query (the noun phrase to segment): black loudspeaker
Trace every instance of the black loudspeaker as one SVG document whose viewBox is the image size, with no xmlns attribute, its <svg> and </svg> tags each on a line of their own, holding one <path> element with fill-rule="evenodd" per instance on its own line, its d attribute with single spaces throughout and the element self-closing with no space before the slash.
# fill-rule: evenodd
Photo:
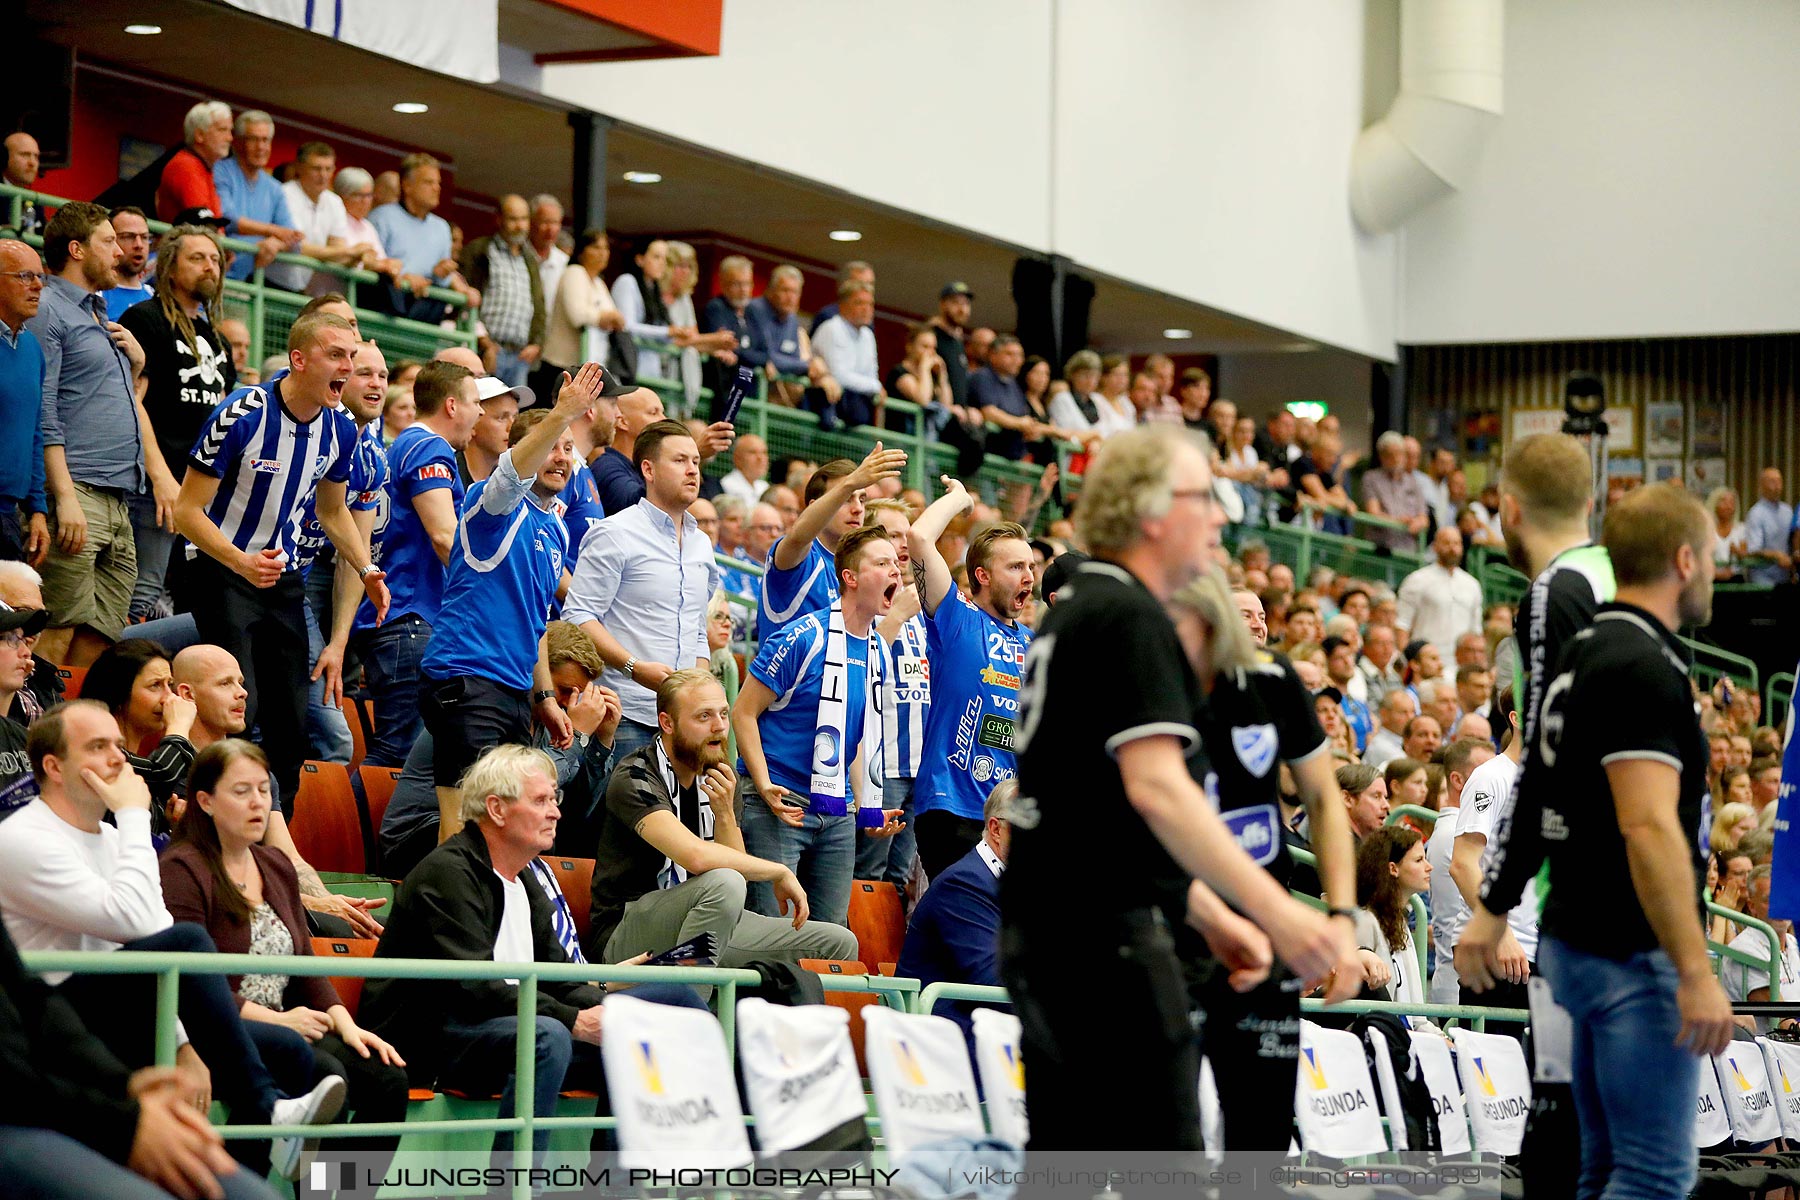
<svg viewBox="0 0 1800 1200">
<path fill-rule="evenodd" d="M 31 133 L 39 143 L 42 171 L 68 166 L 71 158 L 74 50 L 49 43 L 31 39 L 13 55 L 7 88 L 0 97 L 0 135 L 22 130 Z"/>
<path fill-rule="evenodd" d="M 1012 293 L 1016 308 L 1016 332 L 1026 352 L 1047 358 L 1057 375 L 1069 355 L 1087 345 L 1089 314 L 1096 288 L 1088 278 L 1066 270 L 1067 262 L 1023 257 L 1016 262 L 1012 277 Z M 983 323 L 978 310 L 975 323 Z M 1060 279 L 1060 305 L 1057 292 Z"/>
</svg>

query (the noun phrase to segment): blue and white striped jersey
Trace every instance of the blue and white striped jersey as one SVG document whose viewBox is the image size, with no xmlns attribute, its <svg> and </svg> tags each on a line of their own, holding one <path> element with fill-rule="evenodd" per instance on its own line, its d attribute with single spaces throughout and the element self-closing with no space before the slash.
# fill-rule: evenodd
<svg viewBox="0 0 1800 1200">
<path fill-rule="evenodd" d="M 284 379 L 236 390 L 215 408 L 200 431 L 190 456 L 190 466 L 220 480 L 220 487 L 207 513 L 226 538 L 246 553 L 276 548 L 288 554 L 287 570 L 298 570 L 298 542 L 320 480 L 348 484 L 357 432 L 353 419 L 341 408 L 326 408 L 307 423 L 293 419 L 279 396 Z M 198 551 L 190 545 L 188 556 L 192 559 Z"/>
<path fill-rule="evenodd" d="M 911 778 L 918 776 L 924 745 L 926 724 L 931 701 L 929 656 L 927 650 L 928 636 L 923 615 L 915 614 L 902 625 L 899 636 L 885 647 L 886 659 L 883 672 L 884 700 L 884 778 Z"/>
<path fill-rule="evenodd" d="M 386 449 L 380 438 L 381 422 L 371 421 L 356 440 L 352 453 L 351 471 L 346 497 L 347 506 L 353 511 L 375 510 L 379 507 L 388 473 Z M 317 518 L 315 501 L 309 500 L 295 559 L 296 569 L 307 571 L 328 545 L 328 538 Z"/>
</svg>

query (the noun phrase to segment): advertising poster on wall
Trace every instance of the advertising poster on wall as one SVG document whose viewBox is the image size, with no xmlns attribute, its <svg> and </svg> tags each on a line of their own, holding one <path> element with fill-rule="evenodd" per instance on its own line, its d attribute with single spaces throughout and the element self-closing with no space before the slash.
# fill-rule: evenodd
<svg viewBox="0 0 1800 1200">
<path fill-rule="evenodd" d="M 1698 403 L 1695 407 L 1691 429 L 1690 458 L 1697 459 L 1723 457 L 1726 451 L 1725 408 L 1723 404 Z"/>
<path fill-rule="evenodd" d="M 1687 488 L 1694 494 L 1703 498 L 1716 488 L 1727 485 L 1727 468 L 1724 458 L 1703 458 L 1688 461 Z"/>
<path fill-rule="evenodd" d="M 1648 403 L 1645 408 L 1645 455 L 1654 457 L 1677 458 L 1683 453 L 1685 437 L 1684 405 L 1679 402 Z"/>
</svg>

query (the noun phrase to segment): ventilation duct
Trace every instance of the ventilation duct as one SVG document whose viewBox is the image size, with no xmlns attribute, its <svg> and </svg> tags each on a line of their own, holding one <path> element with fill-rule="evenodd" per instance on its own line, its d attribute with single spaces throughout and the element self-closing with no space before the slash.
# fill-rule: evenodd
<svg viewBox="0 0 1800 1200">
<path fill-rule="evenodd" d="M 1388 113 L 1361 133 L 1354 148 L 1350 185 L 1351 210 L 1360 228 L 1371 233 L 1390 232 L 1432 202 L 1456 190 L 1469 177 L 1492 127 L 1503 111 L 1503 0 L 1401 0 L 1400 91 Z"/>
</svg>

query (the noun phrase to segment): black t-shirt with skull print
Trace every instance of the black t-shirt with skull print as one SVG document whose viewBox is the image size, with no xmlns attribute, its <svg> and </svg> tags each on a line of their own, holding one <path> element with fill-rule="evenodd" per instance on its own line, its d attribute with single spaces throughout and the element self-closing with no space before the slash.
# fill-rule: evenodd
<svg viewBox="0 0 1800 1200">
<path fill-rule="evenodd" d="M 159 299 L 153 298 L 128 308 L 119 321 L 138 340 L 145 354 L 144 377 L 148 384 L 143 403 L 166 463 L 177 481 L 183 477 L 188 457 L 201 428 L 212 411 L 237 384 L 230 349 L 201 313 L 192 318 L 195 336 L 192 346 L 164 315 Z"/>
</svg>

